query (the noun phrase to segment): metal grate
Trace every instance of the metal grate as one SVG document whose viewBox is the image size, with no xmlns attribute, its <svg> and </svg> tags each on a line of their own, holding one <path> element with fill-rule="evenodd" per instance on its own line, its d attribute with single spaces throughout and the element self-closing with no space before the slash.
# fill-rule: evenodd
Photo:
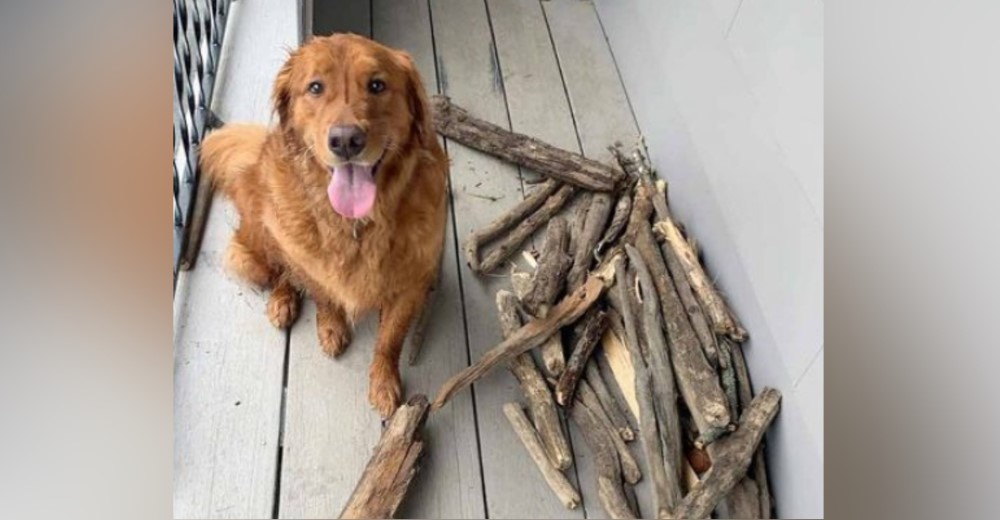
<svg viewBox="0 0 1000 520">
<path fill-rule="evenodd" d="M 175 280 L 180 258 L 187 243 L 187 231 L 198 184 L 198 147 L 210 123 L 209 105 L 215 83 L 217 68 L 222 46 L 223 37 L 231 0 L 173 0 L 173 61 L 174 65 L 173 114 L 173 180 L 174 268 Z"/>
</svg>

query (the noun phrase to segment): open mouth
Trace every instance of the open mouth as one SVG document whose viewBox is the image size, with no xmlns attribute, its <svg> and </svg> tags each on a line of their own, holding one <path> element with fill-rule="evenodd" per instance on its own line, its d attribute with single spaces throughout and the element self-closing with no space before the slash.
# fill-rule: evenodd
<svg viewBox="0 0 1000 520">
<path fill-rule="evenodd" d="M 382 161 L 382 156 L 372 164 L 365 164 L 346 162 L 329 168 L 331 175 L 331 179 L 327 189 L 330 202 L 336 212 L 345 218 L 358 219 L 367 217 L 373 209 L 376 195 L 376 187 L 375 176 Z"/>
</svg>

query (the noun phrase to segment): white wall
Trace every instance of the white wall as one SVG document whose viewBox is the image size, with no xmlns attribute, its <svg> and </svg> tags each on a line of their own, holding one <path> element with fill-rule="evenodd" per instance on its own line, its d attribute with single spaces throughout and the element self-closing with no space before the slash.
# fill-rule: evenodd
<svg viewBox="0 0 1000 520">
<path fill-rule="evenodd" d="M 811 518 L 823 516 L 823 4 L 816 0 L 594 0 L 637 118 L 659 172 L 669 182 L 672 207 L 702 245 L 708 268 L 753 337 L 745 347 L 755 388 L 767 385 L 780 389 L 784 396 L 782 411 L 768 439 L 770 469 L 780 517 Z"/>
</svg>

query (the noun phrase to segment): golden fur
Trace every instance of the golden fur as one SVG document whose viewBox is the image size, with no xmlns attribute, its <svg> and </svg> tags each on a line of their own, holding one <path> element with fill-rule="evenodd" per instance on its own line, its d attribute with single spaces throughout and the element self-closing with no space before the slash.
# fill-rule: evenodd
<svg viewBox="0 0 1000 520">
<path fill-rule="evenodd" d="M 270 130 L 258 125 L 228 125 L 210 134 L 202 144 L 202 170 L 212 178 L 216 187 L 233 201 L 241 217 L 227 253 L 227 268 L 248 282 L 272 289 L 267 310 L 270 320 L 281 329 L 290 326 L 298 314 L 298 292 L 302 289 L 316 301 L 319 342 L 326 353 L 337 357 L 350 343 L 352 323 L 365 312 L 379 310 L 380 324 L 370 374 L 369 401 L 385 418 L 398 406 L 402 393 L 398 369 L 400 351 L 408 329 L 419 312 L 436 277 L 445 232 L 447 159 L 435 136 L 427 97 L 410 56 L 354 34 L 315 38 L 292 53 L 274 83 L 273 102 L 280 123 Z M 327 145 L 329 127 L 342 124 L 358 125 L 367 132 L 367 143 L 359 158 L 373 163 L 381 159 L 375 177 L 377 189 L 374 209 L 362 222 L 336 214 L 326 192 L 331 168 L 339 163 Z M 375 77 L 386 84 L 384 92 L 372 93 L 365 87 Z M 311 81 L 326 85 L 320 96 L 308 91 Z"/>
</svg>

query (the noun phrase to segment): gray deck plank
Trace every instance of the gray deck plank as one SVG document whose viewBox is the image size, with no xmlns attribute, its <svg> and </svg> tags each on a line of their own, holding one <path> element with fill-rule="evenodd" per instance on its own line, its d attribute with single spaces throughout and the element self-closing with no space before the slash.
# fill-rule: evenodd
<svg viewBox="0 0 1000 520">
<path fill-rule="evenodd" d="M 286 333 L 273 328 L 265 316 L 265 296 L 241 285 L 223 272 L 222 258 L 238 217 L 230 203 L 217 198 L 211 206 L 196 269 L 180 272 L 174 303 L 174 517 L 181 518 L 266 518 L 272 515 L 276 474 Z M 226 121 L 253 121 L 266 124 L 270 115 L 269 88 L 286 55 L 286 49 L 295 46 L 298 40 L 297 6 L 293 3 L 275 0 L 232 5 L 213 109 Z"/>
<path fill-rule="evenodd" d="M 476 400 L 488 516 L 492 518 L 556 518 L 579 517 L 579 513 L 566 510 L 553 495 L 512 431 L 502 412 L 502 403 L 520 400 L 520 391 L 515 379 L 503 370 L 497 370 L 473 385 Z M 475 115 L 503 126 L 509 126 L 501 73 L 496 60 L 487 12 L 483 3 L 451 0 L 431 0 L 432 12 L 442 90 Z M 456 223 L 459 237 L 463 239 L 472 231 L 488 223 L 522 197 L 521 184 L 515 167 L 455 143 L 449 143 Z M 475 360 L 500 341 L 501 335 L 494 302 L 497 290 L 511 287 L 506 277 L 476 277 L 462 259 L 461 271 L 469 334 L 470 352 Z M 475 195 L 503 197 L 495 202 L 485 200 Z"/>
<path fill-rule="evenodd" d="M 471 395 L 466 392 L 444 409 L 431 415 L 426 424 L 426 452 L 419 475 L 397 515 L 403 518 L 480 518 L 484 516 L 483 488 L 475 416 Z M 404 366 L 402 373 L 407 394 L 422 393 L 432 396 L 448 378 L 468 365 L 468 354 L 453 222 L 449 212 L 441 278 L 421 355 L 414 366 Z M 374 0 L 373 5 L 373 38 L 388 45 L 411 53 L 429 94 L 438 91 L 429 6 L 426 0 Z M 404 349 L 404 364 L 409 353 Z"/>
<path fill-rule="evenodd" d="M 340 357 L 334 360 L 322 353 L 316 330 L 316 307 L 313 301 L 305 301 L 300 318 L 293 326 L 290 333 L 285 419 L 283 427 L 279 518 L 337 518 L 359 477 L 381 433 L 381 420 L 368 404 L 368 366 L 372 355 L 377 327 L 377 314 L 367 316 L 356 326 L 352 343 Z M 369 1 L 348 1 L 316 0 L 314 4 L 313 33 L 324 36 L 333 32 L 350 32 L 370 36 Z"/>
<path fill-rule="evenodd" d="M 540 2 L 533 0 L 488 0 L 488 5 L 504 86 L 512 130 L 539 138 L 556 146 L 576 152 L 580 151 L 576 130 L 553 47 Z M 576 427 L 570 422 L 569 428 L 574 454 L 575 467 L 567 473 L 581 492 L 584 507 L 577 511 L 560 511 L 562 517 L 589 517 L 593 511 L 600 511 L 595 482 L 590 476 L 594 473 L 593 461 Z M 562 213 L 569 214 L 575 206 L 578 197 Z M 534 172 L 522 171 L 525 178 L 538 176 Z M 583 482 L 577 483 L 578 475 L 583 476 Z"/>
<path fill-rule="evenodd" d="M 370 37 L 371 29 L 371 0 L 312 0 L 312 7 L 313 17 L 312 30 L 314 35 L 325 36 L 337 32 L 350 32 Z"/>
<path fill-rule="evenodd" d="M 590 1 L 553 0 L 542 2 L 572 110 L 580 145 L 585 156 L 606 162 L 614 161 L 606 148 L 617 140 L 631 146 L 638 136 L 638 131 L 613 59 L 594 7 Z M 581 484 L 587 506 L 588 518 L 608 518 L 596 498 L 596 481 L 593 468 L 581 468 Z M 637 483 L 636 492 L 640 508 L 649 508 L 651 492 L 648 478 Z M 644 475 L 648 474 L 640 443 L 634 442 L 630 445 Z M 576 452 L 584 461 L 590 454 L 589 447 L 576 445 Z"/>
</svg>

